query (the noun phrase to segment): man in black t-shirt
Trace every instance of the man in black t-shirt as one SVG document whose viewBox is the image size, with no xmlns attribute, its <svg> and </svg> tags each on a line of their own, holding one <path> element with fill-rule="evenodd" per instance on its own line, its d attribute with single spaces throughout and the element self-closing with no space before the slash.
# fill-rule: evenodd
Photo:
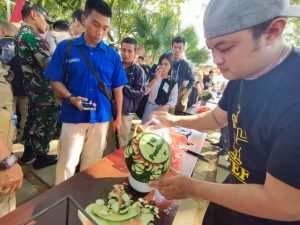
<svg viewBox="0 0 300 225">
<path fill-rule="evenodd" d="M 300 144 L 299 140 L 300 128 L 300 50 L 284 44 L 283 32 L 287 22 L 285 17 L 290 16 L 300 17 L 300 7 L 290 6 L 288 0 L 254 0 L 250 1 L 242 0 L 211 0 L 205 12 L 204 19 L 204 32 L 208 48 L 212 51 L 214 60 L 224 77 L 230 80 L 217 107 L 213 110 L 204 115 L 182 116 L 178 117 L 162 112 L 153 113 L 154 121 L 159 121 L 166 126 L 180 126 L 200 130 L 206 130 L 220 128 L 228 125 L 230 138 L 229 157 L 231 165 L 231 173 L 222 184 L 213 183 L 195 180 L 173 171 L 176 176 L 149 183 L 152 187 L 156 188 L 165 196 L 170 199 L 179 199 L 191 197 L 211 201 L 204 218 L 203 225 L 299 225 L 300 221 Z"/>
</svg>

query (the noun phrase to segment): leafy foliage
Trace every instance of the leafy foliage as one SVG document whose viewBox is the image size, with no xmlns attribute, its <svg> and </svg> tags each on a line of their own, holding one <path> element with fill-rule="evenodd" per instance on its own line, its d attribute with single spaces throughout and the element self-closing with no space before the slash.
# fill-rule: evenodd
<svg viewBox="0 0 300 225">
<path fill-rule="evenodd" d="M 115 38 L 114 42 L 119 43 L 120 43 L 122 39 L 126 36 L 131 35 L 132 37 L 131 33 L 133 29 L 134 23 L 134 14 L 135 16 L 138 10 L 138 5 L 133 2 L 135 1 L 129 0 L 111 0 L 110 3 L 108 2 L 112 7 L 113 15 L 111 23 L 112 23 L 111 28 L 111 33 L 114 38 Z"/>
<path fill-rule="evenodd" d="M 298 47 L 300 47 L 300 19 L 298 18 L 290 18 L 288 19 L 289 23 L 286 32 L 287 40 L 294 45 Z M 300 5 L 300 0 L 292 0 L 291 3 L 296 5 Z"/>
<path fill-rule="evenodd" d="M 198 40 L 193 27 L 188 27 L 179 34 L 184 37 L 187 41 L 187 48 L 185 52 L 188 59 L 198 66 L 198 65 L 203 64 L 204 64 L 208 61 L 209 57 L 209 53 L 207 49 L 204 47 L 199 48 L 198 45 L 199 45 Z"/>
<path fill-rule="evenodd" d="M 166 51 L 170 48 L 171 40 L 174 35 L 176 30 L 173 18 L 174 14 L 171 13 L 166 15 L 162 15 L 158 13 L 147 15 L 146 13 L 135 17 L 134 35 L 138 41 L 139 44 L 143 46 L 146 53 L 151 53 L 155 60 L 160 54 Z"/>
<path fill-rule="evenodd" d="M 70 18 L 74 10 L 75 10 L 81 7 L 85 2 L 86 1 L 78 0 L 31 0 L 31 2 L 38 4 L 42 6 L 47 9 L 51 17 L 53 17 L 57 19 L 65 19 L 70 21 Z"/>
<path fill-rule="evenodd" d="M 48 10 L 51 17 L 70 20 L 70 17 L 73 11 L 81 6 L 86 2 L 82 0 L 30 0 L 30 2 L 40 5 L 44 7 Z M 4 1 L 0 0 L 0 21 L 2 21 L 6 20 L 6 14 L 7 16 L 6 9 L 6 1 Z M 14 4 L 11 3 L 11 10 L 13 10 Z"/>
<path fill-rule="evenodd" d="M 111 31 L 115 39 L 115 42 L 119 43 L 126 36 L 134 36 L 134 32 L 136 23 L 136 18 L 139 17 L 143 18 L 145 14 L 148 18 L 155 18 L 160 14 L 164 15 L 168 15 L 174 13 L 173 17 L 173 21 L 176 21 L 176 26 L 178 26 L 179 22 L 180 8 L 180 4 L 185 0 L 177 0 L 175 1 L 167 0 L 112 0 L 107 0 L 108 4 L 112 7 L 113 13 Z M 149 24 L 153 25 L 154 20 Z"/>
<path fill-rule="evenodd" d="M 5 21 L 7 16 L 6 3 L 6 1 L 0 1 L 0 22 Z M 13 7 L 13 6 L 11 3 L 11 11 Z"/>
<path fill-rule="evenodd" d="M 83 1 L 80 0 L 55 0 L 58 5 L 59 5 L 65 10 L 71 9 L 74 10 L 80 7 L 81 6 L 81 2 Z"/>
<path fill-rule="evenodd" d="M 299 5 L 300 4 L 300 0 L 291 0 L 291 4 Z"/>
</svg>

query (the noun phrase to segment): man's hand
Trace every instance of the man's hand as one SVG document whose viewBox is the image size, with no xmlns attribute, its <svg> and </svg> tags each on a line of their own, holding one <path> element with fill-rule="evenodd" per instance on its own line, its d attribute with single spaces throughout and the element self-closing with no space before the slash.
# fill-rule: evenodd
<svg viewBox="0 0 300 225">
<path fill-rule="evenodd" d="M 21 167 L 20 168 L 19 164 L 15 164 L 15 165 L 8 169 L 3 171 L 0 171 L 0 197 L 3 196 L 16 192 L 22 185 L 23 177 L 23 173 Z"/>
<path fill-rule="evenodd" d="M 189 177 L 180 173 L 177 171 L 173 169 L 169 170 L 174 176 L 170 178 L 165 178 L 155 181 L 150 181 L 149 184 L 152 187 L 158 189 L 160 193 L 166 197 L 168 199 L 183 199 L 187 198 L 192 197 L 192 191 L 191 193 L 193 180 Z"/>
<path fill-rule="evenodd" d="M 181 97 L 185 95 L 190 93 L 192 91 L 190 89 L 184 88 L 179 92 L 178 97 Z"/>
<path fill-rule="evenodd" d="M 78 97 L 71 97 L 70 100 L 70 104 L 71 104 L 77 107 L 80 111 L 84 110 L 82 106 L 82 102 L 87 101 L 88 101 L 88 99 L 80 96 L 76 96 Z"/>
<path fill-rule="evenodd" d="M 113 122 L 113 129 L 115 133 L 116 131 L 119 135 L 120 132 L 121 124 L 121 117 L 117 117 Z"/>
<path fill-rule="evenodd" d="M 176 122 L 176 116 L 170 114 L 164 111 L 154 111 L 151 115 L 150 113 L 150 118 L 149 125 L 152 122 L 156 124 L 164 125 L 170 127 L 174 126 Z"/>
</svg>

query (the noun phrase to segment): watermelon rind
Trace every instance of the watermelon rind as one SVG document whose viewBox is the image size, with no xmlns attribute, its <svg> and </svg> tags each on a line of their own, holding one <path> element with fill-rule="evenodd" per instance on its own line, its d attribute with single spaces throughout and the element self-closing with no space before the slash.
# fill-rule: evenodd
<svg viewBox="0 0 300 225">
<path fill-rule="evenodd" d="M 146 132 L 136 136 L 132 138 L 127 146 L 126 145 L 124 156 L 127 167 L 129 169 L 130 173 L 134 179 L 140 182 L 146 183 L 152 180 L 158 179 L 164 176 L 168 171 L 170 167 L 172 157 L 170 148 L 168 144 L 162 137 L 158 135 L 153 133 Z M 152 136 L 156 138 L 158 143 L 167 144 L 163 148 L 167 152 L 161 155 L 164 157 L 157 159 L 151 161 L 141 150 L 143 148 L 141 145 L 141 141 L 143 141 L 143 137 L 145 137 L 149 140 Z M 149 149 L 152 151 L 154 149 Z M 148 149 L 144 147 L 144 149 Z"/>
<path fill-rule="evenodd" d="M 139 221 L 139 223 L 137 224 L 143 225 L 147 225 L 152 221 L 154 220 L 154 215 L 150 213 L 141 212 L 135 217 L 133 217 L 129 219 L 122 221 L 121 220 L 122 224 L 127 225 L 135 224 L 134 221 Z M 89 205 L 88 205 L 85 210 L 95 221 L 97 224 L 102 225 L 120 225 L 120 221 L 112 221 L 106 220 L 96 215 L 93 211 L 94 203 L 93 203 Z M 78 215 L 83 224 L 89 224 L 85 216 L 79 211 L 78 210 Z"/>
<path fill-rule="evenodd" d="M 103 213 L 105 212 L 101 210 L 102 207 L 98 205 L 92 204 L 92 211 L 94 214 L 95 215 L 109 221 L 120 221 L 127 220 L 131 218 L 135 217 L 140 214 L 141 211 L 139 207 L 131 206 L 127 212 L 126 214 L 120 214 L 113 211 L 114 210 L 106 212 L 108 213 Z"/>
</svg>

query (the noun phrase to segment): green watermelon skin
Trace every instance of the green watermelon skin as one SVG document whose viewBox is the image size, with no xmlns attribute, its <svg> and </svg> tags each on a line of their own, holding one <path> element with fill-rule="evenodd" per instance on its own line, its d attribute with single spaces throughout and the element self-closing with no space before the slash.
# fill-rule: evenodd
<svg viewBox="0 0 300 225">
<path fill-rule="evenodd" d="M 85 209 L 88 214 L 94 219 L 97 224 L 102 225 L 121 225 L 119 224 L 128 225 L 133 225 L 137 224 L 142 225 L 149 225 L 150 222 L 154 220 L 154 216 L 150 213 L 146 213 L 142 212 L 138 215 L 132 219 L 121 221 L 123 222 L 117 221 L 109 221 L 102 218 L 96 215 L 93 211 L 94 206 L 95 204 L 93 203 L 89 205 L 88 205 L 86 209 Z M 86 218 L 79 210 L 78 213 L 79 218 L 84 225 L 88 225 L 91 224 Z"/>
<path fill-rule="evenodd" d="M 170 148 L 168 149 L 168 153 L 169 155 L 166 161 L 161 163 L 155 164 L 157 163 L 150 162 L 144 158 L 139 150 L 139 141 L 143 136 L 144 135 L 155 135 L 157 134 L 149 133 L 142 133 L 132 138 L 128 144 L 125 149 L 125 153 L 124 153 L 126 165 L 132 176 L 136 180 L 144 183 L 148 183 L 149 181 L 158 179 L 162 177 L 167 173 L 170 168 L 171 162 L 172 157 Z"/>
</svg>

